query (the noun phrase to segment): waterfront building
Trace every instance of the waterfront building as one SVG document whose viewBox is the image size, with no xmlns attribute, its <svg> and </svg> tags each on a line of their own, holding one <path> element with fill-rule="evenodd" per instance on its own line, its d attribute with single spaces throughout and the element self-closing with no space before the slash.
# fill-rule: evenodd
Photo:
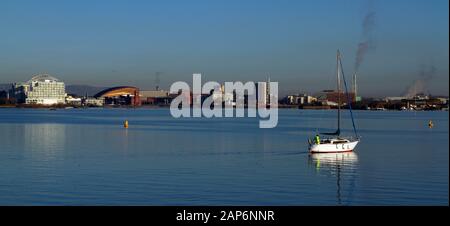
<svg viewBox="0 0 450 226">
<path fill-rule="evenodd" d="M 399 102 L 405 99 L 407 99 L 407 97 L 399 96 L 393 96 L 391 97 L 386 97 L 383 99 L 387 102 Z"/>
<path fill-rule="evenodd" d="M 26 99 L 26 93 L 27 93 L 29 89 L 29 85 L 25 83 L 14 83 L 11 90 L 12 95 L 14 96 L 18 104 L 19 103 L 25 103 Z"/>
<path fill-rule="evenodd" d="M 165 104 L 169 104 L 170 102 L 169 94 L 167 91 L 161 90 L 157 89 L 159 90 L 148 90 L 140 91 L 140 99 L 142 103 L 142 105 L 152 105 Z"/>
<path fill-rule="evenodd" d="M 104 105 L 104 99 L 102 98 L 95 98 L 91 97 L 87 97 L 82 99 L 82 105 L 87 106 L 89 106 L 100 107 Z"/>
<path fill-rule="evenodd" d="M 140 95 L 141 99 L 153 98 L 168 97 L 168 92 L 163 90 L 142 90 L 144 91 L 140 91 Z"/>
<path fill-rule="evenodd" d="M 220 103 L 219 105 L 221 106 L 224 101 L 224 96 L 225 90 L 224 85 L 220 85 L 220 87 L 215 87 L 215 89 L 211 91 L 210 95 L 205 96 L 207 97 L 212 96 L 212 98 L 214 102 L 214 104 L 216 103 Z"/>
<path fill-rule="evenodd" d="M 257 91 L 257 97 L 258 105 L 261 106 L 266 106 L 269 104 L 268 97 L 269 96 L 267 90 L 268 92 L 267 83 L 265 82 L 263 83 L 257 83 L 256 87 Z"/>
<path fill-rule="evenodd" d="M 356 98 L 354 93 L 352 92 L 347 93 L 343 92 L 342 91 L 338 93 L 337 91 L 333 90 L 325 90 L 320 94 L 318 99 L 321 101 L 327 101 L 337 103 L 339 103 L 339 98 L 341 103 L 342 104 L 347 104 L 348 102 L 353 103 L 355 102 Z"/>
<path fill-rule="evenodd" d="M 220 91 L 218 92 L 214 91 L 213 94 L 213 99 L 214 101 L 219 100 L 220 103 L 223 103 L 228 106 L 235 105 L 235 94 L 233 93 L 226 92 L 224 83 L 220 87 Z"/>
<path fill-rule="evenodd" d="M 82 99 L 79 97 L 75 97 L 71 95 L 67 95 L 66 98 L 66 103 L 70 105 L 77 106 L 81 106 L 82 104 Z"/>
<path fill-rule="evenodd" d="M 437 97 L 435 98 L 439 100 L 441 104 L 445 105 L 448 104 L 448 99 L 449 101 L 448 97 Z"/>
<path fill-rule="evenodd" d="M 289 95 L 284 98 L 286 99 L 283 99 L 283 103 L 290 105 L 308 105 L 313 103 L 317 101 L 317 98 L 310 96 L 306 94 L 295 94 L 293 95 Z"/>
<path fill-rule="evenodd" d="M 140 106 L 141 104 L 140 96 L 140 92 L 138 88 L 137 87 L 127 86 L 119 86 L 121 87 L 117 87 L 109 88 L 98 93 L 97 93 L 94 97 L 98 99 L 102 99 L 106 105 L 118 105 L 123 106 L 121 105 L 130 106 Z"/>
<path fill-rule="evenodd" d="M 24 83 L 18 83 L 14 84 L 13 88 L 13 92 L 16 98 L 19 103 L 32 104 L 52 105 L 57 104 L 65 104 L 66 93 L 65 92 L 65 83 L 47 74 L 41 74 L 33 77 L 28 81 Z"/>
<path fill-rule="evenodd" d="M 228 106 L 233 105 L 235 105 L 236 97 L 235 93 L 223 93 L 223 103 Z M 244 98 L 243 96 L 242 98 Z"/>
</svg>

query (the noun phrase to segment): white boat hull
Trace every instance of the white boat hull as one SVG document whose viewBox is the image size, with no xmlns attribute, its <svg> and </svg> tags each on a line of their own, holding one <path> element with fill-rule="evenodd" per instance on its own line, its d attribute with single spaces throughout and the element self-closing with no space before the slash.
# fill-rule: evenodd
<svg viewBox="0 0 450 226">
<path fill-rule="evenodd" d="M 359 142 L 360 141 L 352 141 L 350 142 L 343 143 L 337 144 L 314 144 L 310 145 L 309 151 L 312 153 L 334 153 L 345 152 L 349 152 L 353 151 Z"/>
</svg>

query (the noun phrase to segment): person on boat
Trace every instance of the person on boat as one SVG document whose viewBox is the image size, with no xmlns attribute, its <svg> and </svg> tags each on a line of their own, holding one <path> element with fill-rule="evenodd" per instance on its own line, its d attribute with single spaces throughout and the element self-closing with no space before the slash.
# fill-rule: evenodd
<svg viewBox="0 0 450 226">
<path fill-rule="evenodd" d="M 316 144 L 320 144 L 320 136 L 318 134 L 315 136 L 315 140 Z"/>
</svg>

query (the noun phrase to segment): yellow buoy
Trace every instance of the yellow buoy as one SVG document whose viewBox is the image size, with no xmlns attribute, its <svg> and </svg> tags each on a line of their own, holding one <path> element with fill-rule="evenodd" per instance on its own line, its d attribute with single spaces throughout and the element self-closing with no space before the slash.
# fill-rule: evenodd
<svg viewBox="0 0 450 226">
<path fill-rule="evenodd" d="M 129 126 L 128 120 L 125 120 L 123 126 L 124 124 L 124 128 L 128 128 Z"/>
<path fill-rule="evenodd" d="M 432 121 L 431 119 L 428 124 L 429 128 L 433 128 L 434 126 L 433 122 Z"/>
</svg>

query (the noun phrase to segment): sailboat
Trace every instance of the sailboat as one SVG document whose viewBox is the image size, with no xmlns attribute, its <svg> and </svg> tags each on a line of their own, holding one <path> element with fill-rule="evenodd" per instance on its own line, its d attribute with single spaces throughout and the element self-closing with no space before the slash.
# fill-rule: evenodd
<svg viewBox="0 0 450 226">
<path fill-rule="evenodd" d="M 346 81 L 345 80 L 345 76 L 343 72 L 341 58 L 339 50 L 338 49 L 336 58 L 337 60 L 337 85 L 338 99 L 337 120 L 338 124 L 336 132 L 332 133 L 321 133 L 321 135 L 327 135 L 328 137 L 321 138 L 318 134 L 312 142 L 311 139 L 308 139 L 309 145 L 309 151 L 312 153 L 330 153 L 351 152 L 355 149 L 360 140 L 356 130 L 351 105 L 351 101 L 348 94 Z M 354 137 L 347 137 L 341 136 L 341 132 L 340 128 L 341 124 L 341 74 L 342 74 L 347 96 L 347 102 L 349 106 L 350 113 L 352 121 L 353 128 L 355 135 Z"/>
</svg>

